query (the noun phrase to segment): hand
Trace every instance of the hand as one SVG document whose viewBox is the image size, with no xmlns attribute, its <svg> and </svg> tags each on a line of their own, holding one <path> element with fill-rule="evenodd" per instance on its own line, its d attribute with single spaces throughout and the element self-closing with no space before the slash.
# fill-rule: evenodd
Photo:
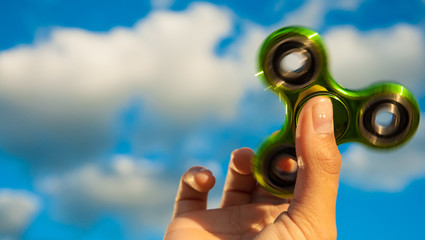
<svg viewBox="0 0 425 240">
<path fill-rule="evenodd" d="M 341 157 L 335 142 L 333 131 L 333 117 L 331 100 L 324 97 L 314 97 L 304 106 L 301 113 L 296 131 L 296 147 L 298 162 L 298 172 L 294 195 L 292 200 L 278 198 L 270 194 L 257 184 L 250 169 L 250 161 L 253 155 L 252 150 L 246 148 L 235 150 L 232 154 L 223 192 L 220 208 L 216 209 L 206 210 L 208 193 L 215 183 L 215 178 L 210 171 L 202 167 L 192 167 L 182 177 L 175 204 L 173 218 L 165 234 L 164 240 L 219 239 L 256 239 L 261 240 L 288 239 L 336 239 L 336 232 L 335 209 L 341 161 Z"/>
</svg>

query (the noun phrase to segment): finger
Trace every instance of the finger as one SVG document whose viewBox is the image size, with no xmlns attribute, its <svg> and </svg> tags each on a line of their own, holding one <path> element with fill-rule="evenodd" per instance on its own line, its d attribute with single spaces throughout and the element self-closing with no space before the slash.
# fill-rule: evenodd
<svg viewBox="0 0 425 240">
<path fill-rule="evenodd" d="M 205 210 L 207 205 L 208 191 L 213 187 L 215 183 L 215 179 L 211 171 L 203 167 L 192 167 L 182 176 L 176 198 L 175 202 L 173 218 L 185 213 L 193 211 L 201 210 Z"/>
<path fill-rule="evenodd" d="M 247 204 L 252 202 L 252 195 L 254 191 L 256 186 L 256 182 L 251 171 L 251 159 L 254 155 L 253 151 L 248 148 L 243 148 L 233 151 L 232 153 L 228 171 L 223 191 L 223 196 L 221 202 L 220 207 L 226 207 L 238 205 Z"/>
<path fill-rule="evenodd" d="M 315 97 L 307 102 L 301 111 L 296 132 L 296 148 L 298 163 L 298 172 L 294 195 L 294 198 L 288 210 L 288 214 L 295 219 L 305 224 L 312 225 L 311 223 L 323 223 L 331 229 L 318 228 L 318 231 L 322 231 L 336 233 L 335 218 L 335 209 L 341 161 L 341 156 L 337 147 L 334 135 L 333 124 L 333 113 L 331 99 L 324 97 Z"/>
</svg>

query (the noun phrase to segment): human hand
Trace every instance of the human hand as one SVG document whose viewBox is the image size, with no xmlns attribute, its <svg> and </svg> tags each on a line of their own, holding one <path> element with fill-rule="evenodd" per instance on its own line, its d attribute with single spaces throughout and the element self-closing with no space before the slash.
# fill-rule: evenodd
<svg viewBox="0 0 425 240">
<path fill-rule="evenodd" d="M 250 168 L 250 162 L 254 153 L 249 148 L 236 149 L 232 154 L 219 209 L 206 210 L 208 193 L 215 183 L 215 178 L 210 171 L 202 167 L 192 167 L 182 177 L 175 204 L 173 218 L 164 236 L 164 240 L 219 239 L 252 239 L 263 240 L 286 239 L 336 239 L 336 232 L 335 209 L 341 161 L 341 157 L 334 138 L 332 105 L 330 99 L 323 97 L 315 97 L 307 102 L 301 111 L 296 132 L 296 147 L 298 162 L 297 180 L 293 199 L 280 199 L 268 193 L 255 181 Z"/>
</svg>

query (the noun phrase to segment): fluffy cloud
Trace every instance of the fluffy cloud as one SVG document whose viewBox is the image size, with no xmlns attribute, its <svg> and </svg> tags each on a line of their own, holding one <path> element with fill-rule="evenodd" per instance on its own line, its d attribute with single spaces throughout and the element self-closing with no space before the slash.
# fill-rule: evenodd
<svg viewBox="0 0 425 240">
<path fill-rule="evenodd" d="M 153 12 L 131 28 L 117 27 L 106 33 L 96 33 L 78 29 L 56 29 L 52 31 L 50 40 L 30 46 L 20 46 L 0 53 L 0 110 L 3 114 L 0 124 L 0 145 L 9 152 L 23 154 L 23 158 L 52 159 L 67 161 L 72 158 L 83 159 L 81 155 L 109 147 L 113 142 L 114 126 L 117 115 L 126 104 L 136 98 L 141 99 L 148 115 L 156 113 L 174 121 L 187 124 L 212 116 L 219 119 L 231 119 L 243 94 L 254 86 L 260 89 L 260 83 L 254 78 L 255 68 L 255 55 L 264 35 L 261 31 L 249 31 L 246 38 L 229 47 L 229 51 L 218 56 L 216 52 L 221 40 L 231 33 L 233 27 L 232 14 L 225 9 L 204 3 L 191 5 L 186 11 L 176 12 L 158 10 Z"/>
<path fill-rule="evenodd" d="M 38 198 L 34 195 L 26 191 L 6 189 L 0 189 L 0 237 L 13 237 L 23 232 L 28 225 L 32 220 L 34 216 L 38 211 L 40 206 Z"/>
<path fill-rule="evenodd" d="M 331 30 L 325 34 L 324 38 L 328 50 L 331 72 L 338 83 L 347 88 L 358 89 L 379 81 L 387 80 L 398 82 L 406 86 L 418 94 L 423 94 L 422 88 L 425 75 L 425 70 L 422 63 L 425 62 L 425 41 L 423 33 L 420 29 L 410 25 L 400 24 L 388 29 L 376 30 L 365 32 L 361 32 L 350 26 L 338 27 Z"/>
<path fill-rule="evenodd" d="M 53 175 L 45 178 L 38 183 L 39 188 L 48 195 L 54 199 L 53 209 L 56 215 L 55 217 L 63 221 L 67 221 L 90 224 L 102 214 L 113 214 L 127 217 L 144 224 L 152 225 L 156 227 L 164 227 L 168 222 L 172 211 L 173 201 L 178 184 L 178 180 L 174 179 L 169 179 L 163 168 L 144 159 L 135 159 L 129 156 L 119 155 L 114 158 L 110 163 L 104 166 L 92 164 L 87 165 L 62 175 Z"/>
<path fill-rule="evenodd" d="M 356 187 L 371 191 L 402 191 L 411 181 L 425 177 L 424 149 L 423 145 L 425 141 L 425 123 L 422 121 L 412 141 L 399 149 L 391 151 L 377 151 L 358 145 L 351 145 L 343 157 L 342 171 L 341 176 L 344 182 Z M 422 114 L 424 120 L 425 114 Z"/>
<path fill-rule="evenodd" d="M 62 115 L 74 111 L 82 112 L 103 111 L 112 109 L 133 95 L 139 95 L 153 108 L 177 118 L 189 118 L 207 113 L 214 113 L 223 117 L 230 116 L 235 109 L 235 105 L 246 88 L 252 84 L 249 77 L 254 70 L 245 69 L 235 60 L 228 56 L 217 56 L 215 52 L 219 42 L 232 31 L 231 13 L 208 4 L 195 4 L 183 12 L 156 11 L 130 29 L 118 27 L 106 33 L 95 33 L 77 29 L 58 29 L 53 31 L 50 40 L 31 47 L 25 46 L 3 52 L 0 56 L 0 86 L 2 98 L 25 105 L 41 111 L 55 111 Z"/>
</svg>

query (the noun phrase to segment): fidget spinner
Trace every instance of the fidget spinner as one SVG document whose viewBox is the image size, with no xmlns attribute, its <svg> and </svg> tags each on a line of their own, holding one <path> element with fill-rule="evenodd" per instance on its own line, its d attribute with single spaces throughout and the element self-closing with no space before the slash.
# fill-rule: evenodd
<svg viewBox="0 0 425 240">
<path fill-rule="evenodd" d="M 270 136 L 261 144 L 255 157 L 252 161 L 252 168 L 256 179 L 267 191 L 279 197 L 286 198 L 292 197 L 295 185 L 297 172 L 285 172 L 279 166 L 279 161 L 290 158 L 296 161 L 295 140 L 295 131 L 299 114 L 305 103 L 310 99 L 316 96 L 325 96 L 330 98 L 333 105 L 334 131 L 337 144 L 349 142 L 360 142 L 374 148 L 384 149 L 396 147 L 408 141 L 414 134 L 418 126 L 420 113 L 418 105 L 412 93 L 401 85 L 387 82 L 374 85 L 366 89 L 355 91 L 346 89 L 337 84 L 329 73 L 325 48 L 318 33 L 305 28 L 297 27 L 287 27 L 273 32 L 264 42 L 259 54 L 259 71 L 258 75 L 272 91 L 276 93 L 285 105 L 286 117 L 282 129 L 276 134 Z"/>
</svg>

